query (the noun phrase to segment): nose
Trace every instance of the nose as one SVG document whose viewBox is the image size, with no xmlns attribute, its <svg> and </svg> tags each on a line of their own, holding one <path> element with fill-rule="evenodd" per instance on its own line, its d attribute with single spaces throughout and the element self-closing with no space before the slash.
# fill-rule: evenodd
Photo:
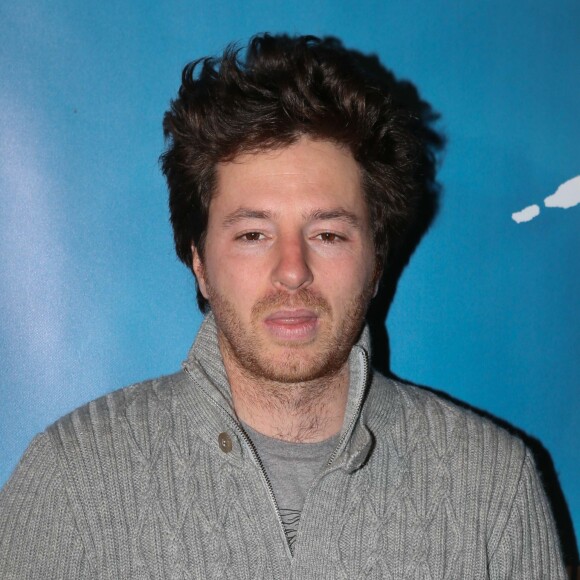
<svg viewBox="0 0 580 580">
<path fill-rule="evenodd" d="M 308 259 L 308 250 L 303 239 L 297 237 L 294 239 L 283 239 L 279 240 L 276 254 L 276 261 L 272 273 L 272 283 L 278 289 L 289 291 L 299 290 L 307 287 L 313 282 L 313 274 L 309 266 Z"/>
</svg>

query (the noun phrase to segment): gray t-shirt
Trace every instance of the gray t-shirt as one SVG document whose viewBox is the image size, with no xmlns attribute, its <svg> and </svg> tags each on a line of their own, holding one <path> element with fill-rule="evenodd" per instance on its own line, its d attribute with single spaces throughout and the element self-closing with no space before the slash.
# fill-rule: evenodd
<svg viewBox="0 0 580 580">
<path fill-rule="evenodd" d="M 313 480 L 325 465 L 338 443 L 339 434 L 320 442 L 312 443 L 293 443 L 267 436 L 257 432 L 243 422 L 243 428 L 252 441 L 261 460 L 272 486 L 279 509 L 289 545 L 292 551 L 297 534 L 299 521 L 306 495 Z"/>
</svg>

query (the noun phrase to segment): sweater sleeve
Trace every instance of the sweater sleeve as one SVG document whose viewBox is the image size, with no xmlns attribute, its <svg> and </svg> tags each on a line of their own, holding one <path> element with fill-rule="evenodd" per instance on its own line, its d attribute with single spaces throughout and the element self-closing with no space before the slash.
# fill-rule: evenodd
<svg viewBox="0 0 580 580">
<path fill-rule="evenodd" d="M 559 540 L 550 508 L 532 458 L 527 450 L 520 479 L 501 538 L 495 551 L 491 556 L 489 567 L 489 578 L 493 580 L 515 580 L 519 579 L 534 580 L 566 580 L 567 576 L 564 567 Z"/>
<path fill-rule="evenodd" d="M 69 579 L 90 579 L 89 564 L 69 504 L 64 484 L 59 471 L 55 454 L 48 436 L 42 433 L 34 438 L 11 477 L 0 492 L 0 578 L 37 580 L 50 578 Z"/>
</svg>

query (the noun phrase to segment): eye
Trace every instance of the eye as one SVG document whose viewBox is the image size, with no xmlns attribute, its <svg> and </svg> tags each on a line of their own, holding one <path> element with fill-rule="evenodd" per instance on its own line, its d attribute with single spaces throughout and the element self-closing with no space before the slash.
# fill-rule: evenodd
<svg viewBox="0 0 580 580">
<path fill-rule="evenodd" d="M 265 235 L 259 232 L 247 232 L 242 234 L 236 238 L 244 242 L 251 242 L 260 241 L 264 239 L 265 239 Z"/>
<path fill-rule="evenodd" d="M 337 234 L 333 232 L 323 232 L 317 235 L 317 236 L 322 242 L 330 244 L 336 243 L 342 240 L 343 240 L 343 238 Z"/>
</svg>

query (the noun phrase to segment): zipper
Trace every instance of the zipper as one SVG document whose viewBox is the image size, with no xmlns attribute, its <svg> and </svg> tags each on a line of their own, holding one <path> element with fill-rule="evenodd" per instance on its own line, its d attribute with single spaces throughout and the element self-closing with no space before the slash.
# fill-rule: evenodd
<svg viewBox="0 0 580 580">
<path fill-rule="evenodd" d="M 246 444 L 249 449 L 255 463 L 259 468 L 260 473 L 262 480 L 265 485 L 278 522 L 279 526 L 284 538 L 285 551 L 291 560 L 293 558 L 285 531 L 280 512 L 273 490 L 272 484 L 266 472 L 262 461 L 257 452 L 253 443 L 239 424 L 219 403 L 205 393 L 205 389 L 197 382 L 187 367 L 183 367 L 185 371 L 195 384 L 197 384 L 214 406 L 218 408 Z M 352 431 L 356 422 L 360 415 L 368 378 L 368 357 L 367 353 L 364 349 L 360 348 L 360 354 L 362 365 L 362 383 L 355 408 L 350 422 L 333 453 L 326 464 L 327 469 L 336 459 L 339 451 L 342 447 Z"/>
<path fill-rule="evenodd" d="M 253 443 L 241 427 L 224 408 L 211 397 L 205 395 L 217 409 L 226 417 L 227 421 L 231 424 L 247 445 L 254 460 L 254 462 L 258 465 L 262 480 L 266 487 L 270 499 L 275 512 L 278 523 L 283 534 L 285 547 L 287 555 L 292 559 L 292 555 L 282 520 L 280 512 L 273 490 L 271 482 L 266 472 L 262 461 L 257 452 Z M 188 368 L 184 368 L 185 371 L 193 381 L 205 394 L 205 389 L 201 387 L 192 375 Z"/>
<path fill-rule="evenodd" d="M 366 389 L 368 370 L 368 356 L 366 351 L 361 348 L 362 370 L 363 368 L 362 379 L 362 386 L 359 393 L 356 406 L 350 423 L 348 427 L 345 431 L 338 444 L 327 463 L 328 468 L 335 460 L 339 451 L 350 434 L 358 418 L 361 411 L 363 400 Z"/>
</svg>

